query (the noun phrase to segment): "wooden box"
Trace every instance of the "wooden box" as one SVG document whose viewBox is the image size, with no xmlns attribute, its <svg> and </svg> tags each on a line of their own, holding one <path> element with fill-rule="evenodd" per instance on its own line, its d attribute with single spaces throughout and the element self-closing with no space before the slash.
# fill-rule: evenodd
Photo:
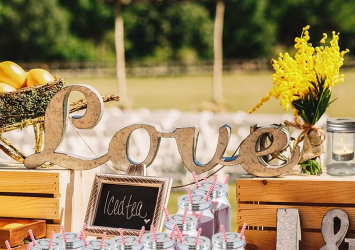
<svg viewBox="0 0 355 250">
<path fill-rule="evenodd" d="M 60 225 L 64 225 L 65 231 L 72 232 L 79 232 L 83 224 L 87 205 L 94 177 L 94 171 L 76 171 L 58 168 L 52 169 L 26 169 L 22 167 L 16 168 L 4 168 L 0 167 L 0 217 L 45 220 L 46 224 L 46 230 L 45 237 L 49 238 L 52 231 L 60 232 Z"/>
<path fill-rule="evenodd" d="M 334 208 L 340 208 L 348 214 L 350 222 L 349 230 L 346 236 L 348 238 L 355 238 L 355 177 L 333 177 L 325 174 L 321 176 L 287 176 L 275 178 L 241 178 L 236 180 L 237 216 L 237 221 L 239 232 L 244 224 L 242 223 L 247 223 L 248 227 L 245 233 L 248 250 L 272 250 L 276 249 L 276 211 L 280 208 L 298 208 L 300 216 L 302 234 L 301 236 L 300 249 L 307 250 L 320 249 L 325 243 L 320 232 L 322 219 L 327 212 Z M 348 249 L 347 244 L 343 242 L 339 249 Z"/>
</svg>

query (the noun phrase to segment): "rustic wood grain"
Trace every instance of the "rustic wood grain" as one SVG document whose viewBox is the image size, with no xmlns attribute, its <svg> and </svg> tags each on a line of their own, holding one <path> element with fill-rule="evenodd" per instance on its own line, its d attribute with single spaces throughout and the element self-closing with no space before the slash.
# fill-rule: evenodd
<svg viewBox="0 0 355 250">
<path fill-rule="evenodd" d="M 60 231 L 60 224 L 47 224 L 46 227 L 46 231 L 45 238 L 50 238 L 52 231 L 56 232 L 54 233 L 59 233 Z"/>
</svg>

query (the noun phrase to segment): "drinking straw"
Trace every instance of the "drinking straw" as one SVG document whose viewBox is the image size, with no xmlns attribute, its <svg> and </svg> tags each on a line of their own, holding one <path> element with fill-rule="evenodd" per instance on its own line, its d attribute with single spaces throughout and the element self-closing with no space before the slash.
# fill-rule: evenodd
<svg viewBox="0 0 355 250">
<path fill-rule="evenodd" d="M 119 231 L 121 239 L 123 246 L 125 246 L 125 241 L 122 228 L 119 228 Z"/>
<path fill-rule="evenodd" d="M 193 203 L 192 195 L 191 194 L 190 187 L 185 188 L 187 189 L 189 199 L 191 204 Z"/>
<path fill-rule="evenodd" d="M 31 241 L 33 242 L 33 246 L 36 246 L 36 242 L 32 231 L 30 228 L 29 232 L 30 238 L 31 236 Z"/>
<path fill-rule="evenodd" d="M 247 226 L 247 223 L 244 223 L 240 234 L 239 239 L 242 239 L 243 236 Z"/>
<path fill-rule="evenodd" d="M 221 225 L 222 235 L 223 233 L 224 242 L 227 242 L 227 239 L 225 229 L 223 225 Z"/>
<path fill-rule="evenodd" d="M 55 232 L 53 231 L 52 230 L 49 243 L 48 248 L 51 249 L 52 245 Z"/>
<path fill-rule="evenodd" d="M 227 174 L 224 181 L 224 184 L 227 184 L 229 178 L 229 174 Z"/>
<path fill-rule="evenodd" d="M 151 231 L 155 242 L 157 242 L 157 239 L 154 227 L 155 226 L 151 225 Z"/>
<path fill-rule="evenodd" d="M 197 246 L 200 238 L 200 233 L 201 235 L 202 228 L 199 228 L 197 233 L 195 245 Z"/>
<path fill-rule="evenodd" d="M 166 206 L 164 204 L 163 209 L 164 210 L 168 223 L 170 221 L 170 217 L 167 210 Z"/>
<path fill-rule="evenodd" d="M 62 225 L 60 226 L 63 239 L 64 242 L 66 242 L 66 237 L 64 229 L 64 226 Z"/>
<path fill-rule="evenodd" d="M 177 225 L 175 224 L 174 224 L 171 232 L 169 236 L 169 239 L 172 239 L 173 235 L 174 235 L 175 229 Z"/>
<path fill-rule="evenodd" d="M 87 240 L 85 236 L 83 229 L 80 233 L 84 242 L 84 243 L 87 248 L 88 245 Z"/>
<path fill-rule="evenodd" d="M 145 228 L 143 225 L 139 235 L 137 242 L 140 243 L 141 240 L 143 236 L 145 229 Z"/>
<path fill-rule="evenodd" d="M 104 232 L 102 236 L 101 244 L 100 245 L 100 249 L 104 248 L 103 247 L 106 235 L 106 232 Z"/>
<path fill-rule="evenodd" d="M 197 188 L 201 187 L 200 186 L 197 178 L 195 172 L 193 172 L 192 175 L 195 182 Z"/>
<path fill-rule="evenodd" d="M 213 188 L 212 184 L 209 188 L 205 198 L 205 201 L 208 201 L 210 194 Z"/>
<path fill-rule="evenodd" d="M 181 233 L 178 227 L 176 227 L 176 229 L 178 237 L 179 238 L 181 243 L 183 242 L 182 234 Z"/>
<path fill-rule="evenodd" d="M 200 220 L 203 213 L 203 211 L 201 211 L 197 218 L 197 222 L 198 221 Z"/>
<path fill-rule="evenodd" d="M 182 224 L 184 224 L 186 220 L 188 209 L 188 207 L 185 207 L 185 209 L 183 217 Z"/>
<path fill-rule="evenodd" d="M 213 189 L 211 190 L 214 190 L 217 182 L 217 179 L 218 175 L 216 174 L 214 178 L 213 184 L 212 185 Z"/>
<path fill-rule="evenodd" d="M 82 228 L 80 231 L 80 232 L 85 230 L 86 226 L 86 224 L 84 222 Z M 79 239 L 81 239 L 81 233 L 79 236 Z"/>
<path fill-rule="evenodd" d="M 11 250 L 11 248 L 9 243 L 6 239 L 5 243 L 8 250 Z"/>
<path fill-rule="evenodd" d="M 32 245 L 30 241 L 27 246 L 27 250 L 30 250 L 31 249 L 31 245 Z"/>
<path fill-rule="evenodd" d="M 207 177 L 203 177 L 204 181 L 207 182 Z"/>
</svg>

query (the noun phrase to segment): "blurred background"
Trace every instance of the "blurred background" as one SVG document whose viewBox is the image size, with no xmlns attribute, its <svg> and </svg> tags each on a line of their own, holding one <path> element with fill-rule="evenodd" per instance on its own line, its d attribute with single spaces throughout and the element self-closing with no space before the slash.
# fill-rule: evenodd
<svg viewBox="0 0 355 250">
<path fill-rule="evenodd" d="M 249 126 L 256 123 L 263 126 L 292 119 L 292 111 L 285 112 L 276 100 L 271 100 L 251 116 L 246 113 L 272 88 L 270 59 L 277 57 L 280 52 L 294 54 L 294 38 L 301 35 L 303 26 L 311 25 L 310 34 L 313 47 L 318 45 L 323 33 L 328 33 L 329 39 L 333 30 L 340 32 L 340 50 L 350 48 L 341 71 L 345 76 L 345 82 L 333 88 L 333 97 L 337 99 L 330 107 L 320 123 L 324 128 L 326 117 L 354 117 L 352 97 L 355 74 L 355 0 L 247 0 L 207 0 L 193 1 L 145 0 L 0 0 L 0 61 L 14 61 L 27 70 L 33 68 L 43 68 L 64 79 L 67 85 L 81 83 L 92 85 L 102 94 L 111 93 L 120 95 L 121 99 L 118 103 L 107 103 L 103 119 L 95 129 L 88 131 L 76 131 L 70 126 L 60 150 L 91 158 L 106 153 L 110 139 L 120 129 L 136 122 L 149 122 L 157 124 L 166 129 L 188 124 L 201 127 L 196 154 L 198 160 L 205 163 L 212 157 L 216 148 L 219 128 L 225 124 L 230 124 L 232 132 L 227 154 L 231 155 L 249 132 Z M 174 185 L 191 182 L 192 177 L 183 166 L 174 139 L 163 139 L 156 160 L 148 170 L 149 175 L 174 177 Z M 144 160 L 149 148 L 149 137 L 145 131 L 137 130 L 131 135 L 129 153 L 136 162 Z M 27 128 L 21 131 L 13 131 L 5 136 L 27 154 L 33 153 L 33 129 Z M 235 201 L 235 178 L 244 173 L 240 166 L 222 168 L 220 175 L 220 182 L 228 172 L 231 176 L 230 201 Z M 176 203 L 176 195 L 184 193 L 185 189 L 181 189 L 171 196 Z M 11 161 L 6 155 L 1 152 L 0 157 L 2 161 Z M 110 165 L 102 166 L 102 171 L 110 171 Z M 296 138 L 300 131 L 291 131 Z"/>
</svg>

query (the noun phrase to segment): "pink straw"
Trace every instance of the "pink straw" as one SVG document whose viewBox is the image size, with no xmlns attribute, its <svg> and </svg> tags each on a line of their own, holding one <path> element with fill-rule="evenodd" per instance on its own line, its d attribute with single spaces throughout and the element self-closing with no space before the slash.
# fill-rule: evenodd
<svg viewBox="0 0 355 250">
<path fill-rule="evenodd" d="M 121 239 L 123 246 L 125 246 L 125 241 L 122 228 L 119 228 L 119 231 Z"/>
<path fill-rule="evenodd" d="M 205 201 L 208 201 L 210 194 L 213 188 L 212 184 L 209 188 L 205 198 Z"/>
<path fill-rule="evenodd" d="M 195 182 L 197 188 L 201 187 L 200 186 L 196 175 L 194 171 L 192 174 L 192 175 Z"/>
<path fill-rule="evenodd" d="M 170 221 L 170 217 L 167 210 L 166 206 L 164 204 L 163 209 L 164 210 L 168 223 Z"/>
<path fill-rule="evenodd" d="M 182 234 L 181 233 L 178 227 L 176 227 L 176 229 L 178 237 L 179 238 L 181 243 L 183 242 Z"/>
<path fill-rule="evenodd" d="M 11 248 L 9 243 L 6 239 L 5 243 L 8 250 L 11 250 Z"/>
<path fill-rule="evenodd" d="M 207 177 L 203 177 L 204 181 L 207 182 Z"/>
<path fill-rule="evenodd" d="M 29 230 L 29 234 L 31 238 L 32 243 L 33 241 L 33 246 L 36 246 L 36 244 L 34 236 L 32 230 Z"/>
<path fill-rule="evenodd" d="M 140 243 L 141 240 L 143 236 L 145 229 L 145 227 L 143 226 L 140 232 L 137 242 Z"/>
<path fill-rule="evenodd" d="M 83 229 L 80 233 L 80 235 L 81 235 L 83 240 L 86 247 L 88 246 L 87 240 L 85 236 Z"/>
<path fill-rule="evenodd" d="M 201 235 L 202 228 L 199 228 L 197 233 L 195 245 L 197 246 L 200 238 L 200 233 Z"/>
<path fill-rule="evenodd" d="M 192 195 L 191 194 L 190 187 L 185 188 L 187 189 L 189 199 L 191 204 L 193 203 Z"/>
<path fill-rule="evenodd" d="M 153 236 L 155 242 L 157 242 L 157 239 L 154 227 L 155 226 L 151 225 L 151 232 Z"/>
<path fill-rule="evenodd" d="M 100 245 L 100 249 L 102 249 L 105 241 L 106 233 L 105 231 L 102 236 L 101 244 Z M 120 231 L 121 237 L 122 239 L 123 235 L 122 237 L 123 233 L 122 235 Z"/>
<path fill-rule="evenodd" d="M 184 224 L 186 220 L 188 209 L 188 207 L 185 207 L 185 209 L 183 217 L 182 224 Z"/>
<path fill-rule="evenodd" d="M 244 223 L 240 234 L 239 239 L 242 239 L 243 236 L 247 226 L 247 223 Z"/>
<path fill-rule="evenodd" d="M 53 231 L 52 230 L 49 243 L 48 248 L 51 249 L 52 245 L 55 232 Z"/>
<path fill-rule="evenodd" d="M 173 235 L 174 235 L 175 229 L 177 226 L 178 225 L 174 224 L 172 230 L 170 234 L 169 239 L 172 239 Z"/>
<path fill-rule="evenodd" d="M 64 242 L 66 242 L 66 237 L 64 229 L 64 226 L 62 225 L 60 226 L 63 239 Z"/>
<path fill-rule="evenodd" d="M 224 181 L 224 184 L 227 184 L 229 178 L 229 174 L 227 174 Z"/>
<path fill-rule="evenodd" d="M 223 225 L 221 225 L 222 235 L 223 233 L 224 242 L 227 242 L 227 239 L 225 229 Z"/>
<path fill-rule="evenodd" d="M 86 224 L 84 222 L 82 228 L 80 231 L 80 232 L 85 230 L 86 226 Z M 81 239 L 81 233 L 79 236 L 79 239 Z"/>
<path fill-rule="evenodd" d="M 31 245 L 32 245 L 30 241 L 27 246 L 27 250 L 30 250 L 31 249 Z"/>
<path fill-rule="evenodd" d="M 197 222 L 198 221 L 200 220 L 203 213 L 203 211 L 201 211 L 197 218 Z"/>
<path fill-rule="evenodd" d="M 214 190 L 217 182 L 217 179 L 218 175 L 216 174 L 214 178 L 213 184 L 212 185 L 213 189 L 211 190 Z"/>
</svg>

